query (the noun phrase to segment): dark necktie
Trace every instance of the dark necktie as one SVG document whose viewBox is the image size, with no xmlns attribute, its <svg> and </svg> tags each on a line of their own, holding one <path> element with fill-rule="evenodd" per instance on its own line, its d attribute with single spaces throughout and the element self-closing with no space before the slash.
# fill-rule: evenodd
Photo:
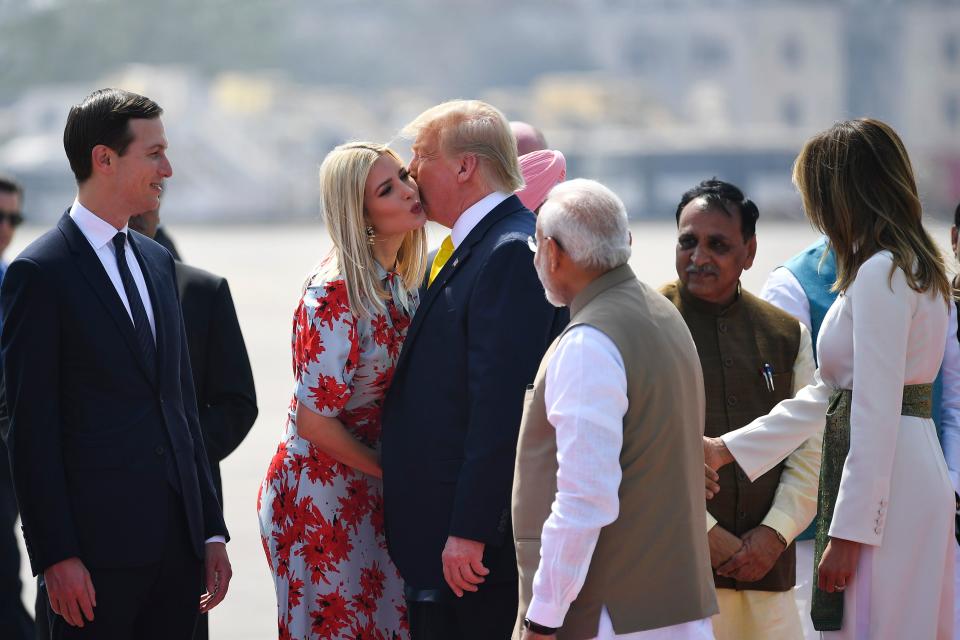
<svg viewBox="0 0 960 640">
<path fill-rule="evenodd" d="M 156 375 L 156 346 L 144 305 L 126 259 L 125 251 L 126 233 L 118 232 L 113 239 L 117 262 L 122 282 L 132 315 L 136 337 L 147 364 L 147 368 L 151 375 Z"/>
</svg>

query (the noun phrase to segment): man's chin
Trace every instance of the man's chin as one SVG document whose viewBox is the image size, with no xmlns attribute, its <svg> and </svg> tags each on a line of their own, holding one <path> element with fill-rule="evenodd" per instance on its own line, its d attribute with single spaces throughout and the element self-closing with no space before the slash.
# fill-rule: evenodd
<svg viewBox="0 0 960 640">
<path fill-rule="evenodd" d="M 545 290 L 545 296 L 548 302 L 552 305 L 559 308 L 568 306 L 566 302 L 562 300 L 552 292 L 548 290 Z"/>
</svg>

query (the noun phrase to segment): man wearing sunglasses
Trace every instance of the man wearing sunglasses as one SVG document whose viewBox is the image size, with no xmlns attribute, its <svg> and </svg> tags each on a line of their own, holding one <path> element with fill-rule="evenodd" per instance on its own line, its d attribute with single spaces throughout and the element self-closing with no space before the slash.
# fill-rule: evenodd
<svg viewBox="0 0 960 640">
<path fill-rule="evenodd" d="M 0 281 L 6 271 L 7 261 L 3 259 L 3 255 L 13 238 L 15 229 L 24 221 L 21 210 L 23 198 L 23 191 L 21 186 L 11 178 L 0 174 Z"/>
<path fill-rule="evenodd" d="M 21 598 L 20 565 L 20 555 L 15 532 L 18 511 L 12 484 L 5 440 L 7 428 L 6 420 L 4 416 L 0 421 L 0 629 L 12 631 L 11 640 L 25 640 L 33 638 L 33 621 L 23 606 Z M 4 276 L 8 264 L 3 255 L 12 240 L 16 228 L 23 220 L 21 211 L 23 199 L 23 188 L 10 177 L 0 175 L 0 282 Z M 2 395 L 3 384 L 0 384 L 0 403 L 4 408 L 1 412 L 5 417 L 5 399 Z M 0 310 L 0 327 L 2 327 L 2 310 Z"/>
</svg>

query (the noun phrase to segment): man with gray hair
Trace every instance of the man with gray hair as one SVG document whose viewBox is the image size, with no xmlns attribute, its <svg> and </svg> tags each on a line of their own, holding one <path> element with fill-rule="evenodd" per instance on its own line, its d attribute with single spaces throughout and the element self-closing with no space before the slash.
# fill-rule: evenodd
<svg viewBox="0 0 960 640">
<path fill-rule="evenodd" d="M 521 602 L 516 637 L 570 639 L 712 639 L 709 617 L 718 610 L 711 577 L 703 508 L 701 439 L 704 415 L 703 381 L 696 349 L 681 316 L 665 298 L 638 280 L 628 265 L 631 239 L 624 205 L 614 193 L 595 181 L 577 179 L 556 186 L 539 212 L 535 237 L 529 240 L 536 268 L 551 304 L 570 306 L 571 323 L 547 350 L 526 400 L 516 459 L 512 511 L 519 569 Z"/>
<path fill-rule="evenodd" d="M 404 580 L 412 639 L 502 640 L 510 636 L 517 610 L 516 560 L 510 526 L 510 491 L 524 389 L 532 381 L 540 358 L 559 329 L 562 314 L 546 302 L 525 239 L 534 232 L 535 217 L 513 193 L 522 183 L 514 140 L 504 115 L 486 102 L 457 100 L 439 105 L 420 115 L 406 130 L 415 137 L 410 172 L 419 184 L 421 201 L 428 218 L 452 230 L 433 260 L 426 289 L 409 328 L 384 406 L 382 453 L 386 534 L 390 553 Z"/>
</svg>

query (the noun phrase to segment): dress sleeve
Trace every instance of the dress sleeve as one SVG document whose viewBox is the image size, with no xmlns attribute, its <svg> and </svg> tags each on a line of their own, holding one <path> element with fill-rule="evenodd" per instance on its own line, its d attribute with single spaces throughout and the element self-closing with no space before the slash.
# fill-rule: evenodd
<svg viewBox="0 0 960 640">
<path fill-rule="evenodd" d="M 773 408 L 769 414 L 761 416 L 745 426 L 725 434 L 721 438 L 738 464 L 751 481 L 766 473 L 808 440 L 823 432 L 828 401 L 833 388 L 822 380 L 817 370 L 812 383 L 798 391 L 794 398 L 783 400 Z"/>
<path fill-rule="evenodd" d="M 822 445 L 822 431 L 818 431 L 806 440 L 803 444 L 787 457 L 773 503 L 761 524 L 772 528 L 778 532 L 789 542 L 802 532 L 816 514 L 817 506 L 817 495 Z M 801 339 L 793 370 L 794 376 L 794 394 L 814 380 L 815 369 L 810 332 L 801 324 Z"/>
<path fill-rule="evenodd" d="M 862 265 L 849 291 L 853 325 L 853 375 L 850 429 L 850 449 L 843 468 L 837 501 L 829 533 L 831 537 L 873 545 L 881 545 L 885 517 L 900 423 L 909 331 L 917 296 L 908 286 L 904 273 L 898 268 L 890 278 L 891 261 L 877 256 Z"/>
<path fill-rule="evenodd" d="M 312 286 L 305 292 L 294 321 L 294 364 L 296 380 L 295 396 L 300 405 L 323 416 L 337 417 L 348 402 L 353 390 L 351 383 L 357 366 L 359 355 L 359 338 L 356 318 L 350 313 L 344 284 L 342 280 L 320 286 Z"/>
</svg>

